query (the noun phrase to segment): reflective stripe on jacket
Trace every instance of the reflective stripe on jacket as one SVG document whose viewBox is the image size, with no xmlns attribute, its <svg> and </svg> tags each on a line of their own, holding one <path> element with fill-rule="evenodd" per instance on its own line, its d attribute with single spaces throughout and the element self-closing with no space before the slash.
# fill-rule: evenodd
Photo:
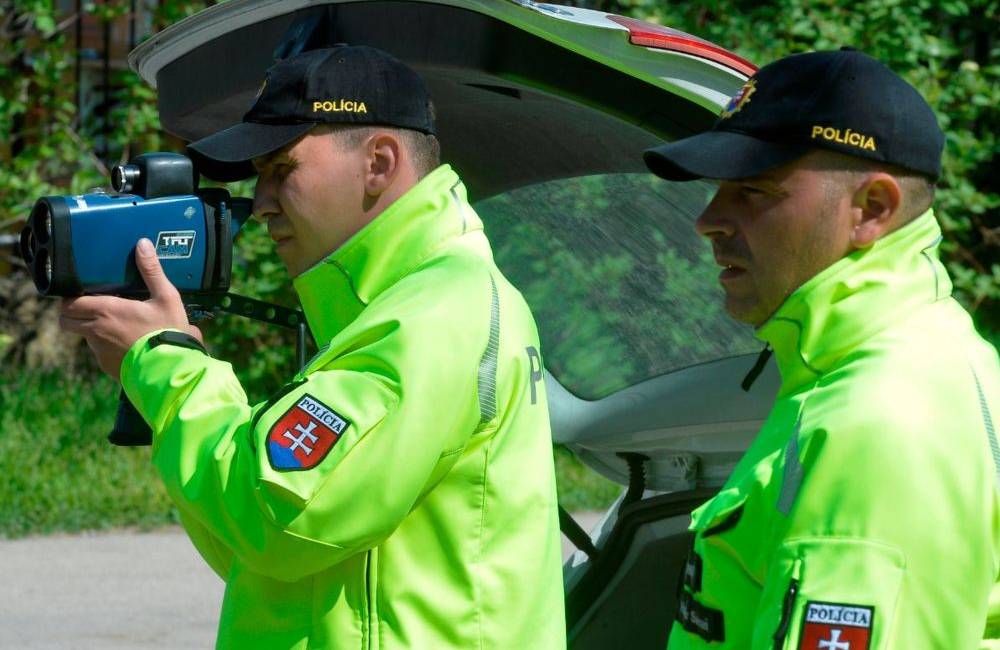
<svg viewBox="0 0 1000 650">
<path fill-rule="evenodd" d="M 330 256 L 294 280 L 319 352 L 287 385 L 264 404 L 250 406 L 228 363 L 178 345 L 155 345 L 157 333 L 138 341 L 124 360 L 121 375 L 126 392 L 154 430 L 153 459 L 197 549 L 227 583 L 217 644 L 221 648 L 434 648 L 563 648 L 565 641 L 559 538 L 550 429 L 535 324 L 522 297 L 497 270 L 479 219 L 466 200 L 464 185 L 448 166 L 429 175 Z"/>
<path fill-rule="evenodd" d="M 669 649 L 706 648 L 881 650 L 892 648 L 975 648 L 998 632 L 996 622 L 987 625 L 989 600 L 1000 572 L 1000 505 L 998 501 L 1000 370 L 996 351 L 975 333 L 970 317 L 950 296 L 951 282 L 937 255 L 942 233 L 930 212 L 828 268 L 796 290 L 757 333 L 773 347 L 783 382 L 769 418 L 719 494 L 692 513 L 695 538 Z"/>
</svg>

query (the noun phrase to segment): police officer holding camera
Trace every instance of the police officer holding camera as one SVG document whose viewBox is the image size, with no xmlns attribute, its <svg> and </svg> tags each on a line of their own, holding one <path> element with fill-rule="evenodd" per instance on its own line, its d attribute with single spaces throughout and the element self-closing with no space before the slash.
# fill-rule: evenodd
<svg viewBox="0 0 1000 650">
<path fill-rule="evenodd" d="M 120 379 L 126 394 L 153 429 L 153 460 L 195 546 L 227 584 L 217 643 L 223 648 L 557 648 L 565 646 L 559 536 L 547 406 L 537 370 L 538 333 L 524 300 L 496 268 L 481 222 L 467 202 L 464 186 L 449 165 L 439 165 L 431 103 L 422 80 L 402 63 L 374 48 L 339 46 L 297 55 L 271 66 L 255 103 L 240 124 L 191 144 L 190 151 L 203 175 L 226 182 L 258 174 L 254 211 L 265 222 L 296 289 L 320 352 L 264 404 L 250 405 L 229 365 L 208 355 L 147 240 L 137 246 L 136 262 L 152 296 L 145 303 L 97 295 L 64 301 L 62 326 L 85 337 L 103 370 Z"/>
<path fill-rule="evenodd" d="M 729 314 L 753 326 L 776 356 L 782 383 L 770 416 L 720 492 L 692 514 L 693 546 L 684 574 L 668 648 L 727 648 L 835 650 L 987 647 L 981 640 L 1000 638 L 1000 451 L 996 428 L 1000 405 L 1000 370 L 996 350 L 977 334 L 969 316 L 950 295 L 952 284 L 937 254 L 943 236 L 931 208 L 944 139 L 930 108 L 916 90 L 879 62 L 856 50 L 796 54 L 761 68 L 730 103 L 711 131 L 646 152 L 651 171 L 671 180 L 719 179 L 719 190 L 697 222 L 697 231 L 711 241 Z"/>
</svg>

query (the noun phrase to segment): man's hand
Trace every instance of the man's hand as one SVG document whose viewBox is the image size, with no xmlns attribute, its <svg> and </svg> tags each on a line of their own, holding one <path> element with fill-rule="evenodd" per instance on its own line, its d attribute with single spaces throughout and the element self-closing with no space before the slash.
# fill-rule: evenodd
<svg viewBox="0 0 1000 650">
<path fill-rule="evenodd" d="M 98 362 L 99 367 L 107 374 L 118 379 L 122 360 L 129 349 L 139 338 L 153 331 L 170 328 L 184 331 L 202 340 L 201 331 L 189 324 L 180 294 L 164 274 L 152 244 L 148 239 L 141 239 L 136 247 L 136 265 L 151 295 L 147 301 L 140 301 L 108 296 L 87 296 L 63 300 L 59 325 L 65 331 L 76 333 L 85 337 Z"/>
</svg>

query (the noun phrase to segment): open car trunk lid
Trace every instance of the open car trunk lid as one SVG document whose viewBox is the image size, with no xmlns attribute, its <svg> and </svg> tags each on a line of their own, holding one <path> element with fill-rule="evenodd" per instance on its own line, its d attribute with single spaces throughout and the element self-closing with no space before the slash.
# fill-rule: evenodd
<svg viewBox="0 0 1000 650">
<path fill-rule="evenodd" d="M 604 13 L 508 0 L 424 2 L 371 0 L 358 2 L 308 2 L 300 0 L 232 0 L 179 22 L 139 46 L 130 57 L 131 66 L 158 89 L 159 112 L 165 130 L 191 141 L 238 122 L 251 105 L 266 68 L 276 60 L 303 51 L 342 42 L 383 48 L 416 69 L 427 82 L 438 111 L 439 138 L 447 158 L 461 173 L 475 201 L 506 190 L 550 179 L 616 171 L 645 171 L 641 157 L 643 148 L 705 129 L 714 121 L 719 106 L 739 88 L 745 75 L 708 59 L 632 45 L 627 30 Z"/>
</svg>

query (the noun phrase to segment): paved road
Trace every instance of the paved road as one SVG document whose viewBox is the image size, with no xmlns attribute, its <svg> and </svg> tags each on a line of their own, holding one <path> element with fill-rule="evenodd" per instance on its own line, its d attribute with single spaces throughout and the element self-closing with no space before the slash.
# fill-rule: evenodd
<svg viewBox="0 0 1000 650">
<path fill-rule="evenodd" d="M 189 650 L 213 647 L 224 584 L 204 564 L 179 527 L 145 533 L 119 532 L 29 538 L 15 541 L 0 541 L 0 650 Z M 596 513 L 581 513 L 574 515 L 585 529 L 589 529 L 599 520 Z M 563 554 L 566 558 L 571 546 L 563 539 Z"/>
</svg>

